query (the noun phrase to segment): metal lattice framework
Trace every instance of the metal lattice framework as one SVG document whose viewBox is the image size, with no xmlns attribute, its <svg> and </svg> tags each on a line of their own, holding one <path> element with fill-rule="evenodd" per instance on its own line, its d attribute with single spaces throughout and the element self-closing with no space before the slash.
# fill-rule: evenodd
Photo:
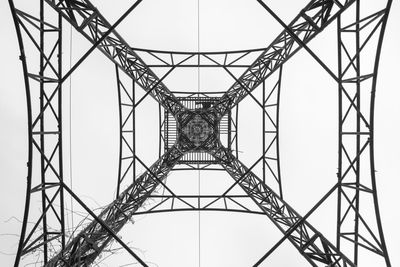
<svg viewBox="0 0 400 267">
<path fill-rule="evenodd" d="M 140 49 L 128 44 L 115 29 L 143 0 L 138 0 L 112 25 L 89 0 L 40 0 L 39 13 L 35 14 L 9 0 L 20 48 L 27 100 L 29 145 L 27 187 L 24 217 L 15 264 L 17 267 L 25 255 L 39 250 L 44 266 L 89 266 L 113 241 L 119 243 L 141 266 L 148 266 L 117 234 L 133 215 L 158 212 L 192 210 L 226 211 L 264 214 L 283 233 L 283 238 L 253 265 L 258 267 L 286 238 L 312 266 L 359 266 L 361 250 L 379 259 L 382 266 L 391 266 L 385 242 L 378 205 L 374 161 L 374 105 L 380 54 L 387 20 L 392 0 L 381 1 L 369 15 L 362 12 L 361 7 L 368 4 L 368 0 L 311 0 L 288 25 L 263 0 L 256 0 L 284 29 L 265 49 L 218 52 L 177 52 Z M 338 182 L 304 215 L 300 215 L 283 198 L 279 151 L 279 111 L 283 74 L 283 65 L 301 50 L 306 50 L 338 84 L 339 113 Z M 64 181 L 62 139 L 62 85 L 95 49 L 99 50 L 115 65 L 119 106 L 120 148 L 116 199 L 96 215 Z M 176 68 L 222 68 L 235 82 L 227 91 L 208 93 L 196 92 L 192 93 L 171 91 L 162 81 Z M 217 195 L 179 195 L 169 188 L 166 179 L 169 173 L 178 170 L 217 170 L 227 172 L 235 182 L 224 192 Z M 238 158 L 238 129 L 239 103 L 246 97 L 252 98 L 262 111 L 262 154 L 252 166 L 246 167 Z M 136 107 L 149 96 L 159 103 L 159 159 L 148 167 L 136 154 Z M 67 73 L 63 73 L 63 23 L 71 24 L 92 46 Z M 309 217 L 328 197 L 337 194 L 337 238 L 332 242 L 310 224 Z M 337 70 L 330 69 L 307 44 L 335 21 L 337 25 Z M 65 194 L 69 195 L 91 215 L 91 222 L 72 237 L 67 235 L 65 227 Z M 40 214 L 32 212 L 34 196 L 40 199 Z M 258 177 L 252 170 L 258 163 L 262 163 L 262 177 Z M 262 101 L 258 100 L 251 92 L 262 86 Z M 136 164 L 140 164 L 147 170 L 139 176 L 136 172 Z M 242 199 L 253 200 L 257 209 L 246 206 Z M 136 91 L 142 89 L 146 92 L 142 98 L 136 99 Z M 153 71 L 158 68 L 166 70 L 160 78 Z M 242 195 L 231 193 L 234 186 L 242 189 Z M 245 69 L 240 76 L 234 75 L 233 68 Z M 37 53 L 25 56 L 26 46 Z M 365 206 L 372 207 L 373 212 L 364 212 Z M 129 83 L 120 78 L 125 74 L 129 79 Z"/>
</svg>

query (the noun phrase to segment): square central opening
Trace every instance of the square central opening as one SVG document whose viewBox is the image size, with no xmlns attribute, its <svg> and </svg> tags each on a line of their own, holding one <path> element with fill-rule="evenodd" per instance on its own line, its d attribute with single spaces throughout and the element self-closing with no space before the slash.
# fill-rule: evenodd
<svg viewBox="0 0 400 267">
<path fill-rule="evenodd" d="M 170 148 L 177 142 L 179 138 L 190 141 L 194 149 L 183 156 L 177 164 L 213 164 L 217 163 L 213 157 L 205 151 L 208 150 L 202 145 L 211 143 L 219 139 L 224 146 L 230 149 L 232 144 L 230 131 L 231 127 L 231 110 L 218 121 L 213 114 L 208 114 L 204 111 L 212 106 L 220 98 L 203 94 L 200 96 L 192 96 L 196 93 L 190 95 L 176 98 L 189 110 L 188 114 L 184 114 L 178 122 L 170 112 L 166 110 L 164 112 L 164 120 L 161 129 L 161 135 L 164 142 L 164 152 Z"/>
</svg>

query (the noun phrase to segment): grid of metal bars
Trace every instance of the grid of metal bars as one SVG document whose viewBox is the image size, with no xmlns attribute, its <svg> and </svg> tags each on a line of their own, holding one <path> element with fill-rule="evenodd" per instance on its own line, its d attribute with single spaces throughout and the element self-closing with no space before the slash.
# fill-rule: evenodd
<svg viewBox="0 0 400 267">
<path fill-rule="evenodd" d="M 167 110 L 164 110 L 164 122 L 165 124 L 163 129 L 164 133 L 164 151 L 167 151 L 176 143 L 178 131 L 178 126 L 174 116 Z M 177 97 L 178 101 L 180 101 L 184 106 L 190 110 L 197 110 L 210 108 L 220 98 L 216 97 L 208 96 L 203 94 L 202 96 L 197 96 Z M 187 152 L 178 162 L 178 164 L 216 164 L 218 163 L 209 153 L 205 152 Z M 229 112 L 221 118 L 219 125 L 219 131 L 220 139 L 225 137 L 227 141 L 228 139 L 227 145 L 230 150 L 232 143 L 229 136 L 231 127 L 231 112 Z"/>
<path fill-rule="evenodd" d="M 28 183 L 24 218 L 15 266 L 19 264 L 21 256 L 38 249 L 43 249 L 43 265 L 52 266 L 86 265 L 92 263 L 111 241 L 115 240 L 143 266 L 148 266 L 116 234 L 160 185 L 169 190 L 164 180 L 173 167 L 181 161 L 185 153 L 172 144 L 174 128 L 173 124 L 164 134 L 171 140 L 164 155 L 148 168 L 134 153 L 132 157 L 145 166 L 146 171 L 97 216 L 64 182 L 62 167 L 62 105 L 60 90 L 63 83 L 95 49 L 99 49 L 114 63 L 146 91 L 145 96 L 131 105 L 136 106 L 150 94 L 167 112 L 164 119 L 171 123 L 173 117 L 187 109 L 208 108 L 221 120 L 220 134 L 235 135 L 228 137 L 228 147 L 214 147 L 208 151 L 236 182 L 248 195 L 284 234 L 281 240 L 258 261 L 255 266 L 260 264 L 287 238 L 313 266 L 356 266 L 359 259 L 359 249 L 363 248 L 384 260 L 386 266 L 391 266 L 385 243 L 379 212 L 375 180 L 373 120 L 376 84 L 380 53 L 387 19 L 392 1 L 388 0 L 381 10 L 362 16 L 360 12 L 361 0 L 311 0 L 288 26 L 261 0 L 257 0 L 285 29 L 260 55 L 248 68 L 241 77 L 236 78 L 228 68 L 232 66 L 225 61 L 230 53 L 224 53 L 225 59 L 223 63 L 212 60 L 211 53 L 183 53 L 188 59 L 201 56 L 210 60 L 208 67 L 221 67 L 229 73 L 236 82 L 221 98 L 194 97 L 178 98 L 161 82 L 176 68 L 182 66 L 201 66 L 201 64 L 164 63 L 169 69 L 163 77 L 158 78 L 130 46 L 122 38 L 115 29 L 142 0 L 136 1 L 112 26 L 88 0 L 40 0 L 40 16 L 35 16 L 16 8 L 13 1 L 9 0 L 20 47 L 27 99 L 29 140 Z M 261 158 L 248 169 L 232 153 L 230 145 L 237 136 L 237 121 L 233 132 L 230 112 L 245 96 L 251 96 L 264 111 L 267 103 L 264 95 L 262 104 L 251 93 L 300 49 L 305 49 L 327 72 L 339 84 L 339 164 L 338 181 L 305 216 L 301 216 L 250 170 L 259 162 L 266 159 L 264 150 Z M 61 17 L 67 21 L 93 45 L 63 77 L 61 68 L 62 40 Z M 319 232 L 307 222 L 308 217 L 337 189 L 338 195 L 337 245 L 333 245 Z M 338 76 L 308 47 L 308 43 L 334 21 L 338 21 Z M 68 192 L 92 217 L 93 221 L 78 235 L 66 244 L 63 198 L 63 191 Z M 365 72 L 361 66 L 364 44 L 370 43 L 371 37 L 375 32 L 375 59 L 372 72 Z M 35 62 L 28 61 L 25 55 L 25 39 L 39 51 L 39 72 L 35 73 L 27 67 Z M 361 194 L 372 195 L 375 214 L 363 214 L 360 208 Z M 29 212 L 31 208 L 30 198 L 41 195 L 41 215 L 35 218 Z M 342 25 L 342 12 L 355 5 L 355 20 Z M 51 23 L 44 17 L 44 2 L 57 12 L 57 20 Z M 367 100 L 370 105 L 362 105 L 362 89 L 369 80 L 372 94 Z M 192 164 L 209 163 L 208 158 L 198 155 L 183 160 Z M 350 259 L 343 254 L 341 243 L 349 240 L 353 246 Z M 31 88 L 37 81 L 39 89 L 39 102 L 32 100 L 36 93 Z M 365 183 L 361 171 L 364 165 L 369 172 L 369 184 Z M 374 27 L 363 43 L 361 37 L 368 25 Z M 171 197 L 191 206 L 186 200 L 171 191 Z M 369 150 L 369 164 L 365 164 L 361 156 Z M 50 255 L 50 249 L 61 245 L 60 252 Z M 207 206 L 227 197 L 225 193 L 210 202 Z M 355 41 L 347 43 L 346 36 L 353 35 Z M 140 50 L 145 53 L 165 53 L 161 51 Z M 33 217 L 36 223 L 28 229 L 28 224 Z M 256 50 L 240 51 L 249 54 Z M 41 171 L 33 172 L 33 166 Z M 54 204 L 58 197 L 59 207 Z M 46 38 L 55 33 L 55 38 Z M 362 227 L 368 235 L 361 233 Z M 278 134 L 277 127 L 272 133 Z M 50 43 L 49 50 L 44 48 Z"/>
</svg>

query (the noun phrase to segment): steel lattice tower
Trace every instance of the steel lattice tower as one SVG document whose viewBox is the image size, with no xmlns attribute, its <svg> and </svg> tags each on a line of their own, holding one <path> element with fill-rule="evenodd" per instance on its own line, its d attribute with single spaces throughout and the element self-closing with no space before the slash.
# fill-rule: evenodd
<svg viewBox="0 0 400 267">
<path fill-rule="evenodd" d="M 27 183 L 24 219 L 15 264 L 19 265 L 23 256 L 40 249 L 44 266 L 86 266 L 92 264 L 111 242 L 118 242 L 141 266 L 148 266 L 117 234 L 134 215 L 157 212 L 192 210 L 234 211 L 265 214 L 283 234 L 283 238 L 253 265 L 259 265 L 287 239 L 312 266 L 359 266 L 361 249 L 381 260 L 381 266 L 391 266 L 385 242 L 378 204 L 374 160 L 374 107 L 379 61 L 385 29 L 392 1 L 374 1 L 374 10 L 367 14 L 361 12 L 362 6 L 372 4 L 367 0 L 311 0 L 288 25 L 263 0 L 256 0 L 282 27 L 283 31 L 264 49 L 217 52 L 178 52 L 138 49 L 126 42 L 115 29 L 143 0 L 137 0 L 114 24 L 110 24 L 89 0 L 41 0 L 38 14 L 31 13 L 22 2 L 18 5 L 9 0 L 19 44 L 27 99 L 29 146 Z M 283 65 L 301 50 L 306 50 L 337 83 L 339 104 L 338 159 L 337 183 L 306 214 L 301 215 L 284 200 L 281 180 L 279 146 L 279 116 L 281 81 L 283 77 Z M 64 181 L 63 166 L 62 85 L 97 48 L 115 65 L 119 103 L 120 148 L 116 199 L 97 215 L 85 203 Z M 219 68 L 227 72 L 236 82 L 224 93 L 172 92 L 162 81 L 174 70 L 182 67 Z M 175 169 L 206 170 L 224 170 L 233 178 L 234 184 L 221 194 L 212 196 L 175 194 L 166 183 L 166 176 Z M 238 105 L 246 97 L 253 98 L 262 111 L 263 155 L 249 168 L 238 159 Z M 160 128 L 159 159 L 149 167 L 136 155 L 135 122 L 135 109 L 146 97 L 152 97 L 159 105 Z M 67 73 L 63 71 L 63 24 L 69 24 L 91 44 L 90 48 Z M 309 222 L 309 216 L 323 204 L 327 197 L 337 197 L 337 227 L 336 240 L 330 241 Z M 330 69 L 309 46 L 310 41 L 335 22 L 337 29 L 337 70 Z M 65 195 L 69 195 L 91 215 L 92 222 L 84 227 L 71 239 L 65 235 Z M 41 198 L 40 215 L 32 213 L 31 195 Z M 245 197 L 253 201 L 259 209 L 250 209 L 240 202 Z M 258 177 L 252 170 L 260 161 L 263 167 L 263 177 Z M 251 93 L 261 85 L 263 94 L 261 102 Z M 25 46 L 35 47 L 37 54 L 26 56 Z M 241 188 L 246 195 L 229 194 L 234 186 Z M 155 74 L 154 68 L 164 68 L 168 70 L 161 78 Z M 236 67 L 247 68 L 239 77 L 230 70 Z M 136 175 L 136 164 L 141 164 L 146 170 L 142 175 Z M 145 95 L 137 100 L 135 95 L 136 90 L 145 90 Z M 373 213 L 362 213 L 361 205 L 371 207 Z M 372 47 L 373 55 L 365 55 L 365 47 Z M 125 83 L 120 75 L 127 75 L 132 83 Z M 250 63 L 243 59 L 253 56 L 257 59 Z M 133 173 L 133 182 L 129 181 L 127 173 Z M 166 194 L 159 195 L 160 187 Z M 149 199 L 157 200 L 145 205 Z M 153 59 L 146 62 L 143 57 Z"/>
</svg>

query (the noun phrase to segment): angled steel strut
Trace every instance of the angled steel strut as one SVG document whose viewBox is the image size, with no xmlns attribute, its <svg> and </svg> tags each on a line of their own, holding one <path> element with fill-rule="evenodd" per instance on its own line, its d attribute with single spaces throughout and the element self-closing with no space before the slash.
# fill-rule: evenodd
<svg viewBox="0 0 400 267">
<path fill-rule="evenodd" d="M 256 88 L 275 71 L 290 58 L 302 48 L 294 38 L 292 32 L 304 43 L 306 44 L 321 32 L 334 20 L 356 0 L 343 0 L 339 1 L 329 0 L 312 0 L 292 21 L 288 26 L 291 31 L 285 29 L 268 47 L 246 71 L 245 73 L 241 75 L 215 105 L 214 107 L 220 115 L 224 114 L 230 109 L 236 105 Z"/>
<path fill-rule="evenodd" d="M 97 47 L 102 52 L 111 60 L 116 64 L 141 87 L 165 108 L 175 115 L 184 109 L 183 105 L 180 103 L 167 87 L 163 84 L 162 79 L 158 78 L 154 73 L 133 50 L 119 34 L 114 29 Z M 112 26 L 93 5 L 89 0 L 46 0 L 46 2 L 68 21 L 74 28 L 94 45 Z"/>
<path fill-rule="evenodd" d="M 177 143 L 145 173 L 141 176 L 98 216 L 115 234 L 121 229 L 150 196 L 184 153 L 192 151 L 206 151 L 212 154 L 225 169 L 273 222 L 284 233 L 290 229 L 295 228 L 291 233 L 289 239 L 306 259 L 315 266 L 327 265 L 334 266 L 355 266 L 320 233 L 308 223 L 273 191 L 238 160 L 225 148 L 220 144 L 218 131 L 216 114 L 207 109 L 184 112 L 178 116 L 178 129 L 180 133 Z M 97 221 L 93 221 L 89 226 L 84 229 L 54 258 L 49 262 L 49 266 L 58 265 L 81 265 L 91 263 L 100 254 L 113 238 L 109 234 Z"/>
<path fill-rule="evenodd" d="M 151 193 L 157 188 L 161 181 L 165 179 L 170 171 L 174 166 L 183 154 L 177 147 L 173 147 L 154 163 L 147 171 L 137 178 L 135 182 L 120 194 L 118 198 L 105 208 L 98 217 L 115 233 L 118 233 L 121 229 L 130 219 L 133 215 L 143 204 Z M 100 225 L 98 221 L 93 221 L 78 234 L 75 238 L 71 240 L 61 252 L 48 262 L 47 266 L 86 266 L 92 263 L 105 248 L 113 239 L 107 230 Z"/>
<path fill-rule="evenodd" d="M 188 151 L 204 151 L 216 146 L 218 139 L 217 126 L 217 122 L 215 114 L 209 112 L 199 111 L 197 112 L 190 111 L 181 113 L 178 117 L 181 131 L 178 142 L 159 159 L 143 174 L 139 177 L 110 204 L 102 211 L 98 217 L 114 233 L 118 233 L 120 230 L 143 204 L 162 182 L 181 157 Z M 86 227 L 72 240 L 67 245 L 60 253 L 50 260 L 47 266 L 85 266 L 93 262 L 97 257 L 113 239 L 108 230 L 95 220 Z"/>
<path fill-rule="evenodd" d="M 301 216 L 275 192 L 241 162 L 229 151 L 221 145 L 210 153 L 221 162 L 221 164 L 227 172 L 235 181 L 252 199 L 259 207 L 278 228 L 284 234 L 290 230 L 289 240 L 306 259 L 312 266 L 356 266 L 307 221 L 303 220 Z"/>
</svg>

